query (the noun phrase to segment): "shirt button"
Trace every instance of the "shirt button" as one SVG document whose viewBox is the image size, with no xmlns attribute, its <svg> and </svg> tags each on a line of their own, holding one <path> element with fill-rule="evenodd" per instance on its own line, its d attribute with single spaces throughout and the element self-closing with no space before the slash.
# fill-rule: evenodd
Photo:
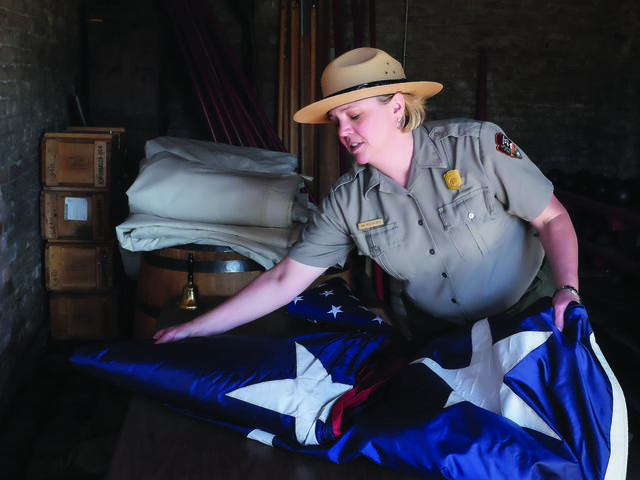
<svg viewBox="0 0 640 480">
<path fill-rule="evenodd" d="M 430 255 L 434 255 L 435 254 L 435 250 L 434 249 L 430 249 L 429 252 Z"/>
<path fill-rule="evenodd" d="M 457 301 L 454 297 L 453 299 L 452 297 L 451 302 L 455 304 L 456 302 L 457 304 Z"/>
<path fill-rule="evenodd" d="M 468 218 L 471 220 L 475 218 L 475 214 L 472 212 L 471 212 L 468 214 Z"/>
<path fill-rule="evenodd" d="M 446 272 L 442 272 L 442 274 L 441 274 L 443 278 L 447 278 L 448 276 Z"/>
<path fill-rule="evenodd" d="M 423 225 L 423 221 L 421 218 L 418 222 L 418 225 L 422 226 Z"/>
</svg>

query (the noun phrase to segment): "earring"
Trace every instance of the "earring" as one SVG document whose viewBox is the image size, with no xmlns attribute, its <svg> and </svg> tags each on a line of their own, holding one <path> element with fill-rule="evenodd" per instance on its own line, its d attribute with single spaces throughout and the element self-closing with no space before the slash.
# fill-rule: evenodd
<svg viewBox="0 0 640 480">
<path fill-rule="evenodd" d="M 403 128 L 404 124 L 403 119 L 401 118 L 399 118 L 396 125 L 397 129 L 401 130 Z"/>
</svg>

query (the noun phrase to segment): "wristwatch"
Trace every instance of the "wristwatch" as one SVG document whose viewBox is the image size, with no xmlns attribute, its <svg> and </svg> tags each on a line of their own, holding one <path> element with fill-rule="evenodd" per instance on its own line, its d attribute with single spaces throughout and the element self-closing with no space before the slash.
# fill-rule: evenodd
<svg viewBox="0 0 640 480">
<path fill-rule="evenodd" d="M 560 291 L 567 290 L 571 291 L 575 296 L 577 300 L 578 303 L 582 303 L 581 302 L 580 296 L 578 290 L 574 287 L 570 285 L 563 285 L 559 287 L 554 291 L 553 297 L 555 297 Z"/>
</svg>

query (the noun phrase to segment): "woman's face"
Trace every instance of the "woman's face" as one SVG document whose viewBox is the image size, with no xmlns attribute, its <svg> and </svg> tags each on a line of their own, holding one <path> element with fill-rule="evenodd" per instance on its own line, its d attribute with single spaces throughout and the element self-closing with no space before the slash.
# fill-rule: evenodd
<svg viewBox="0 0 640 480">
<path fill-rule="evenodd" d="M 389 147 L 392 136 L 399 134 L 398 121 L 404 111 L 404 105 L 400 105 L 395 97 L 403 97 L 399 93 L 389 101 L 382 103 L 379 97 L 367 98 L 334 108 L 328 114 L 330 120 L 336 125 L 338 137 L 349 153 L 351 153 L 359 164 L 371 164 L 375 166 L 386 156 L 385 152 Z"/>
</svg>

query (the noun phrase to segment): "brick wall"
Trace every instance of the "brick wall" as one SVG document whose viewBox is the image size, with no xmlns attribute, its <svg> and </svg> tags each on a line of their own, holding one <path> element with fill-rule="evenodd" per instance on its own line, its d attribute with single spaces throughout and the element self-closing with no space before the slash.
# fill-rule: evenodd
<svg viewBox="0 0 640 480">
<path fill-rule="evenodd" d="M 0 384 L 0 401 L 7 388 L 10 376 L 44 322 L 46 315 L 46 303 L 42 275 L 43 243 L 40 237 L 40 210 L 39 206 L 40 180 L 40 140 L 44 132 L 65 127 L 68 123 L 67 96 L 73 92 L 79 69 L 77 3 L 73 1 L 56 2 L 48 0 L 1 0 L 0 5 L 0 264 Z"/>
<path fill-rule="evenodd" d="M 584 2 L 577 0 L 549 1 L 521 1 L 487 0 L 480 2 L 453 1 L 410 2 L 407 35 L 407 74 L 413 77 L 427 76 L 444 82 L 445 90 L 433 100 L 434 114 L 439 117 L 468 116 L 474 113 L 479 53 L 481 48 L 487 49 L 488 119 L 500 124 L 542 168 L 559 167 L 573 171 L 585 169 L 618 177 L 638 175 L 639 141 L 636 134 L 640 120 L 638 83 L 640 70 L 637 60 L 640 43 L 637 33 L 640 5 L 632 0 L 623 0 L 614 3 Z M 380 44 L 400 54 L 399 39 L 385 36 Z M 389 2 L 381 2 L 380 18 L 394 14 Z"/>
</svg>

